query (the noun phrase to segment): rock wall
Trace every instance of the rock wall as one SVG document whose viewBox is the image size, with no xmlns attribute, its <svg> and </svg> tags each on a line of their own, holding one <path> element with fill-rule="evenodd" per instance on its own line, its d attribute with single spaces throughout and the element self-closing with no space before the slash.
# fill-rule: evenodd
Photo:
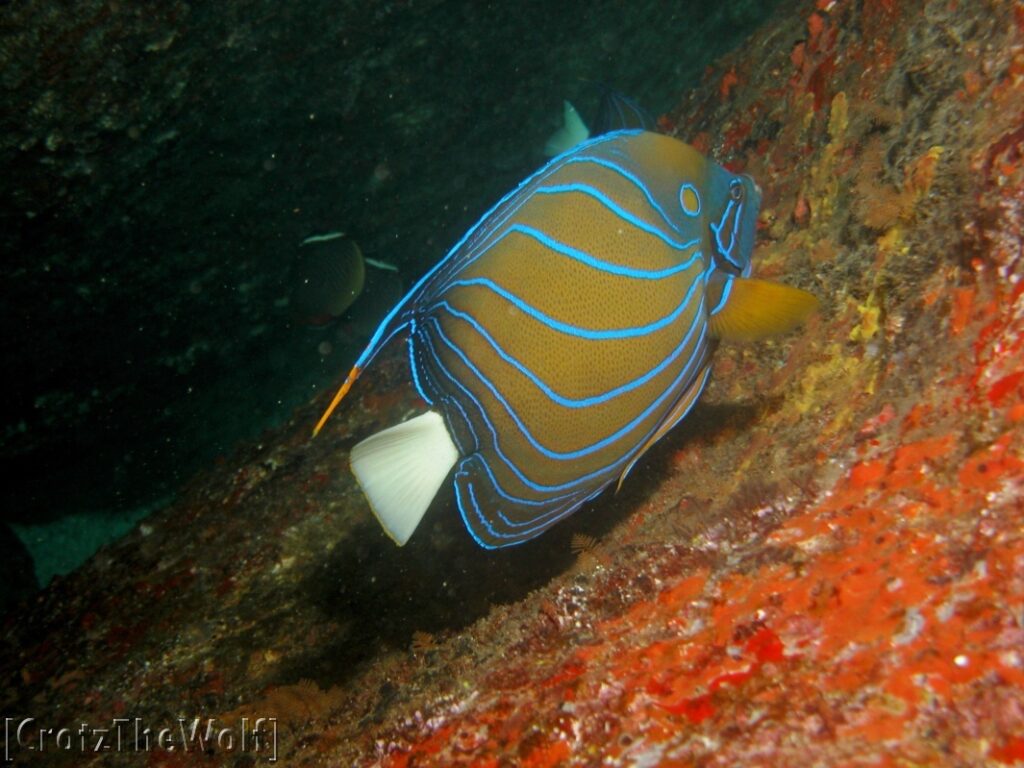
<svg viewBox="0 0 1024 768">
<path fill-rule="evenodd" d="M 300 408 L 285 426 L 193 481 L 179 502 L 42 594 L 35 606 L 4 627 L 2 709 L 56 721 L 103 723 L 124 714 L 161 727 L 179 717 L 277 717 L 279 755 L 283 765 L 707 765 L 1010 765 L 1024 758 L 1024 534 L 1021 527 L 1024 432 L 1024 291 L 1021 241 L 1024 224 L 1024 8 L 1020 3 L 902 0 L 796 2 L 715 66 L 663 121 L 664 128 L 756 177 L 765 194 L 755 271 L 812 289 L 823 301 L 821 314 L 795 339 L 720 350 L 704 404 L 639 466 L 623 489 L 517 551 L 488 553 L 468 542 L 449 500 L 442 500 L 408 546 L 397 550 L 380 534 L 345 467 L 348 447 L 411 407 L 401 356 L 369 373 L 319 439 L 307 440 L 321 400 Z M 250 751 L 208 746 L 210 764 L 251 764 L 264 756 Z M 191 765 L 189 754 L 151 749 L 149 765 Z M 47 753 L 47 764 L 82 764 L 76 754 Z M 107 755 L 104 764 L 138 764 L 136 755 Z"/>
</svg>

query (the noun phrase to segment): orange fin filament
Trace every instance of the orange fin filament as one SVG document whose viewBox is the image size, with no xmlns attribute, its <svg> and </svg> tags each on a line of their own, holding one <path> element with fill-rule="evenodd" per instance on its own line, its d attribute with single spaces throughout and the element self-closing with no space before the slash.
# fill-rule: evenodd
<svg viewBox="0 0 1024 768">
<path fill-rule="evenodd" d="M 355 366 L 349 373 L 344 382 L 323 414 L 314 428 L 312 437 L 316 437 L 323 426 L 359 376 L 363 370 L 359 366 Z"/>
</svg>

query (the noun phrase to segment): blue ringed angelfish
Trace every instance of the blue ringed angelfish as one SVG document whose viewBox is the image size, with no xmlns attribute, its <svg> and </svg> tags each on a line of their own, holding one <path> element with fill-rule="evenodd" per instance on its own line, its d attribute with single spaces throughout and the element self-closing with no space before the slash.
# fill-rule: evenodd
<svg viewBox="0 0 1024 768">
<path fill-rule="evenodd" d="M 351 450 L 350 465 L 384 530 L 400 545 L 407 542 L 452 468 L 458 507 L 468 531 L 482 547 L 497 548 L 526 542 L 581 507 L 614 481 L 620 484 L 643 453 L 689 413 L 708 380 L 711 357 L 720 339 L 749 340 L 792 330 L 814 309 L 817 299 L 802 290 L 749 278 L 760 192 L 750 177 L 733 174 L 677 139 L 632 129 L 602 135 L 555 158 L 502 199 L 412 289 L 385 318 L 315 428 L 315 435 L 362 371 L 397 334 L 406 331 L 412 382 L 431 410 L 364 439 Z"/>
</svg>

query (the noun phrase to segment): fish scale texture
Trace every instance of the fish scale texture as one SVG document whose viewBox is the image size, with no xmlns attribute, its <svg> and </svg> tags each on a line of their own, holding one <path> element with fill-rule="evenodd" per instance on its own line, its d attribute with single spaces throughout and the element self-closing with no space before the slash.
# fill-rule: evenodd
<svg viewBox="0 0 1024 768">
<path fill-rule="evenodd" d="M 345 455 L 352 444 L 413 406 L 401 355 L 370 373 L 317 441 L 306 439 L 321 402 L 300 409 L 288 424 L 193 480 L 180 502 L 45 591 L 22 617 L 3 626 L 0 709 L 58 726 L 136 716 L 157 728 L 198 716 L 236 727 L 243 717 L 277 717 L 279 765 L 663 766 L 1010 766 L 1024 763 L 1024 134 L 1024 6 L 1017 2 L 820 1 L 794 4 L 713 69 L 659 126 L 755 178 L 764 192 L 754 274 L 811 289 L 823 302 L 819 315 L 793 339 L 719 349 L 705 403 L 634 471 L 622 490 L 517 551 L 488 555 L 467 540 L 450 498 L 442 499 L 408 546 L 398 551 L 381 536 L 347 473 Z M 15 751 L 15 765 L 197 765 L 195 752 L 150 748 L 145 755 Z M 266 754 L 208 743 L 203 765 L 251 765 Z"/>
</svg>

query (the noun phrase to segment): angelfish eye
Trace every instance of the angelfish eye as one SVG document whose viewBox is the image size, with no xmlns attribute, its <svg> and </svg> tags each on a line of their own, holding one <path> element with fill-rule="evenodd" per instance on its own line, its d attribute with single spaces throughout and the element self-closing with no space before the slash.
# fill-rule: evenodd
<svg viewBox="0 0 1024 768">
<path fill-rule="evenodd" d="M 735 180 L 731 183 L 729 192 L 731 199 L 736 202 L 740 202 L 744 196 L 744 191 L 741 181 Z"/>
</svg>

